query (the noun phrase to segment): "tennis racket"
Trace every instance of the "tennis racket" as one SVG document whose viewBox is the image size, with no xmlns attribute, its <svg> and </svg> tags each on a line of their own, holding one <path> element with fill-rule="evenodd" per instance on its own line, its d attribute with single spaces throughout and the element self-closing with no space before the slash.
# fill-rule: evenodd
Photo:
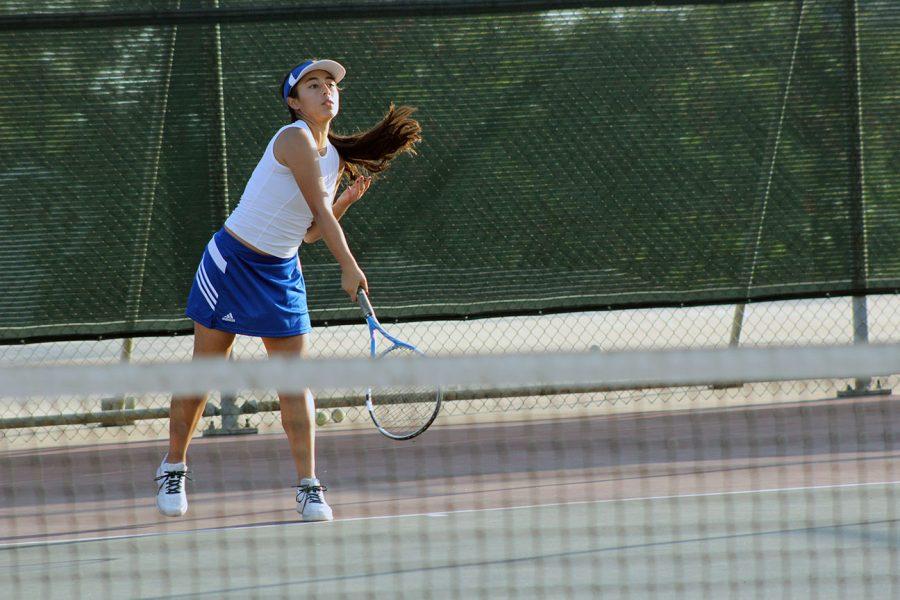
<svg viewBox="0 0 900 600">
<path fill-rule="evenodd" d="M 366 391 L 366 407 L 375 426 L 384 435 L 395 440 L 408 440 L 421 434 L 432 424 L 440 410 L 442 395 L 440 388 L 427 387 L 391 388 L 374 393 L 371 388 Z M 370 356 L 376 360 L 389 360 L 420 355 L 425 355 L 414 346 L 391 335 L 382 327 L 377 318 L 364 290 L 360 289 L 358 293 L 358 304 L 362 310 L 369 328 L 370 346 Z M 378 352 L 377 334 L 392 345 Z"/>
</svg>

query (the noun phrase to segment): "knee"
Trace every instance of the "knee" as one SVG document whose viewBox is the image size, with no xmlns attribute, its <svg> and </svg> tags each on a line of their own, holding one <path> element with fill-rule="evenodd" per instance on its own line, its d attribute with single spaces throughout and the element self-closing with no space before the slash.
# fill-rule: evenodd
<svg viewBox="0 0 900 600">
<path fill-rule="evenodd" d="M 288 412 L 295 418 L 309 421 L 315 409 L 314 395 L 308 390 L 301 394 L 288 394 L 278 393 L 283 414 L 286 407 Z"/>
</svg>

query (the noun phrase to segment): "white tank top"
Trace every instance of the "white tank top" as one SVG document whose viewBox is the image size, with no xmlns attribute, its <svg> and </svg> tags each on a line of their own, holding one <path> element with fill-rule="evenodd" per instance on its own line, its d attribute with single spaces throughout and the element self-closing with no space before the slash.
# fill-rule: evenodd
<svg viewBox="0 0 900 600">
<path fill-rule="evenodd" d="M 299 120 L 279 129 L 269 142 L 262 157 L 253 172 L 237 206 L 225 222 L 225 226 L 243 240 L 266 253 L 282 258 L 289 258 L 296 255 L 303 238 L 313 221 L 313 215 L 299 188 L 289 168 L 278 162 L 274 155 L 274 143 L 278 136 L 285 130 L 291 127 L 310 129 L 305 122 Z M 326 155 L 319 158 L 319 166 L 332 203 L 340 171 L 340 158 L 334 146 L 328 140 Z"/>
</svg>

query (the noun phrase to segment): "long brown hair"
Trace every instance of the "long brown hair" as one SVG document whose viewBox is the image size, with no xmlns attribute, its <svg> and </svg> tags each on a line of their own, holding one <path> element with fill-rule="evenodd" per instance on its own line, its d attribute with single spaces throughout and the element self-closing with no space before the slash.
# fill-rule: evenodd
<svg viewBox="0 0 900 600">
<path fill-rule="evenodd" d="M 329 140 L 339 153 L 345 164 L 343 175 L 352 179 L 358 176 L 381 173 L 388 169 L 391 161 L 402 153 L 416 154 L 414 145 L 421 140 L 421 127 L 418 121 L 410 117 L 416 108 L 408 106 L 395 107 L 392 102 L 387 112 L 380 122 L 368 130 L 348 135 L 342 135 L 329 131 Z M 300 115 L 288 106 L 292 123 L 301 120 Z M 296 97 L 296 87 L 291 89 L 290 96 Z M 279 89 L 283 89 L 287 76 Z"/>
</svg>

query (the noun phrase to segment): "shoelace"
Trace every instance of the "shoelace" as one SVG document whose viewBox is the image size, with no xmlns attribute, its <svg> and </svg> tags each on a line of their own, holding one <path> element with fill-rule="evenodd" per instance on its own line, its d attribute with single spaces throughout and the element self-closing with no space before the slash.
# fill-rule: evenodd
<svg viewBox="0 0 900 600">
<path fill-rule="evenodd" d="M 162 480 L 162 483 L 159 485 L 158 492 L 164 485 L 166 489 L 166 494 L 176 494 L 180 493 L 184 478 L 192 480 L 186 471 L 167 471 L 162 475 L 154 479 L 158 482 Z"/>
<path fill-rule="evenodd" d="M 326 487 L 322 485 L 316 486 L 306 486 L 298 487 L 297 500 L 300 501 L 300 495 L 306 493 L 305 503 L 316 503 L 320 504 L 324 503 L 320 495 L 321 492 L 327 491 Z"/>
</svg>

